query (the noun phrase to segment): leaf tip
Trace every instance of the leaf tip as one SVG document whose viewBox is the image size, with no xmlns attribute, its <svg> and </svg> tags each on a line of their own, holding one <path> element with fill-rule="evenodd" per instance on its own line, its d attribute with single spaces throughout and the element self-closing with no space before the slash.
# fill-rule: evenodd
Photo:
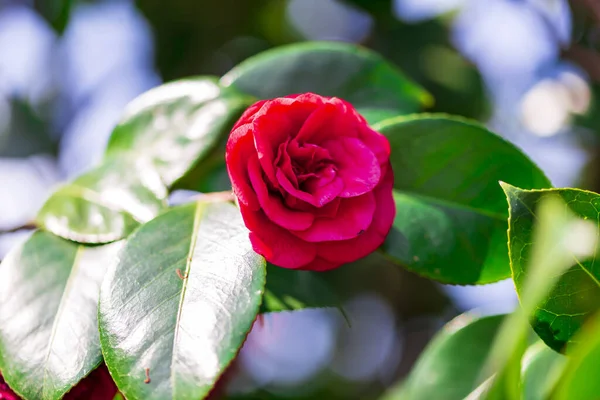
<svg viewBox="0 0 600 400">
<path fill-rule="evenodd" d="M 514 193 L 521 191 L 521 189 L 517 187 L 507 183 L 503 181 L 499 181 L 499 184 L 507 196 L 509 196 Z"/>
</svg>

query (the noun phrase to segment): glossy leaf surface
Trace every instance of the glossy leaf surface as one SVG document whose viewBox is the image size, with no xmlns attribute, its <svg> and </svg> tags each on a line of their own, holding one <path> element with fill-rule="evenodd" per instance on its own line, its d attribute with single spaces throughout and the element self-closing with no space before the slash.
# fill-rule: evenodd
<svg viewBox="0 0 600 400">
<path fill-rule="evenodd" d="M 132 154 L 136 157 L 149 160 L 159 173 L 166 185 L 170 186 L 197 168 L 201 168 L 201 163 L 220 142 L 225 140 L 233 124 L 245 108 L 254 101 L 250 96 L 243 95 L 232 89 L 222 88 L 214 77 L 197 77 L 164 84 L 145 93 L 129 104 L 121 121 L 112 134 L 106 151 L 107 155 L 124 154 Z"/>
<path fill-rule="evenodd" d="M 83 378 L 102 362 L 98 332 L 97 305 L 101 283 L 108 265 L 113 262 L 120 247 L 120 242 L 98 247 L 86 247 L 60 238 L 46 232 L 36 232 L 25 242 L 12 250 L 0 266 L 0 368 L 5 379 L 14 391 L 27 399 L 59 399 Z"/>
<path fill-rule="evenodd" d="M 307 92 L 313 92 L 321 95 L 338 97 L 348 101 L 358 108 L 393 110 L 398 114 L 405 114 L 418 111 L 422 104 L 431 102 L 430 96 L 400 73 L 394 66 L 372 51 L 354 45 L 330 42 L 309 42 L 286 46 L 264 52 L 241 63 L 221 79 L 223 86 L 235 86 L 241 91 L 262 99 L 266 99 Z"/>
<path fill-rule="evenodd" d="M 99 311 L 102 348 L 106 363 L 121 392 L 129 399 L 198 399 L 205 398 L 219 377 L 238 352 L 259 311 L 265 283 L 265 260 L 253 252 L 240 213 L 234 205 L 227 203 L 209 203 L 197 202 L 172 209 L 144 225 L 131 236 L 120 255 L 118 265 L 108 273 L 102 288 Z"/>
<path fill-rule="evenodd" d="M 166 206 L 167 191 L 158 174 L 147 161 L 124 158 L 117 158 L 108 160 L 103 164 L 60 188 L 48 199 L 38 214 L 36 219 L 39 226 L 61 237 L 81 243 L 105 243 L 125 238 L 136 226 L 153 218 Z"/>
<path fill-rule="evenodd" d="M 550 183 L 538 167 L 514 146 L 476 123 L 440 115 L 424 114 L 387 120 L 373 127 L 388 137 L 392 148 L 391 161 L 395 178 L 394 187 L 397 212 L 393 228 L 383 247 L 385 253 L 410 270 L 437 281 L 455 284 L 477 284 L 493 282 L 510 276 L 506 236 L 508 214 L 504 195 L 497 182 L 501 180 L 530 188 L 550 187 Z"/>
<path fill-rule="evenodd" d="M 538 305 L 533 314 L 532 325 L 535 331 L 545 343 L 557 351 L 561 351 L 590 315 L 600 307 L 600 262 L 597 266 L 596 256 L 583 258 L 570 254 L 570 267 L 558 280 L 544 301 Z M 586 242 L 597 240 L 600 227 L 600 196 L 592 192 L 574 189 L 524 190 L 511 186 L 504 186 L 510 207 L 509 238 L 511 266 L 517 293 L 521 296 L 527 293 L 524 287 L 524 283 L 529 273 L 529 263 L 531 256 L 533 226 L 538 218 L 538 205 L 544 198 L 559 197 L 574 214 L 593 223 L 593 237 L 581 237 L 573 240 L 583 246 Z"/>
</svg>

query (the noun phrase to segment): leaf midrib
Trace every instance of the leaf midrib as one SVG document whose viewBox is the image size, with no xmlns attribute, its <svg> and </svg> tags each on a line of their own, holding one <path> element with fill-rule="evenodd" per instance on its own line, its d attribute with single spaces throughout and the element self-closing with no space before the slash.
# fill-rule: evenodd
<svg viewBox="0 0 600 400">
<path fill-rule="evenodd" d="M 62 312 L 64 312 L 65 302 L 73 286 L 73 282 L 81 264 L 80 261 L 84 246 L 78 246 L 72 263 L 72 268 L 64 288 L 59 304 L 53 324 L 50 338 L 43 366 L 42 398 L 46 398 L 47 384 L 47 379 L 49 374 L 48 363 L 52 350 L 58 327 Z"/>
<path fill-rule="evenodd" d="M 180 321 L 185 297 L 187 289 L 188 280 L 192 261 L 193 253 L 198 239 L 200 223 L 206 207 L 206 203 L 200 202 L 196 202 L 196 209 L 194 213 L 194 220 L 190 245 L 186 260 L 186 268 L 182 276 L 184 276 L 179 304 L 176 319 L 173 343 L 173 349 L 171 363 L 171 381 L 173 397 L 175 400 L 176 396 L 176 386 L 174 369 L 176 349 L 180 331 Z"/>
</svg>

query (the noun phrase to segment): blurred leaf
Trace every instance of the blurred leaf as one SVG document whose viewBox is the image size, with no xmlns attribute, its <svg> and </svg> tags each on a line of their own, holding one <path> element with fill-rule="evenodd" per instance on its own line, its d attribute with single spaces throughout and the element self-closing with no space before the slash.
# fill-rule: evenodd
<svg viewBox="0 0 600 400">
<path fill-rule="evenodd" d="M 485 396 L 485 400 L 520 400 L 522 396 L 521 368 L 523 356 L 526 350 L 530 328 L 529 320 L 551 290 L 573 263 L 574 240 L 579 242 L 579 250 L 586 243 L 582 234 L 589 229 L 595 232 L 595 226 L 578 218 L 572 213 L 559 196 L 548 196 L 538 199 L 539 204 L 535 220 L 536 226 L 527 228 L 532 234 L 526 247 L 520 232 L 521 227 L 514 223 L 528 217 L 521 213 L 514 214 L 516 205 L 522 201 L 513 196 L 520 190 L 505 183 L 501 183 L 509 199 L 510 213 L 509 241 L 511 257 L 528 246 L 527 273 L 525 277 L 513 268 L 513 278 L 519 294 L 521 307 L 507 317 L 501 326 L 488 360 L 482 371 L 482 377 L 486 377 L 494 373 L 495 377 Z M 587 240 L 591 247 L 586 250 L 592 253 L 594 243 Z M 542 192 L 556 192 L 551 189 Z M 524 202 L 520 204 L 528 208 Z"/>
<path fill-rule="evenodd" d="M 221 142 L 225 141 L 233 124 L 245 108 L 252 103 L 253 99 L 232 89 L 220 87 L 214 77 L 197 77 L 164 84 L 145 93 L 129 104 L 121 121 L 111 135 L 106 152 L 108 156 L 125 153 L 149 160 L 154 166 L 168 187 L 189 174 L 193 174 L 195 169 L 202 169 L 204 160 Z"/>
<path fill-rule="evenodd" d="M 485 362 L 494 337 L 503 319 L 503 315 L 480 317 L 469 314 L 463 314 L 446 325 L 430 343 L 421 356 L 404 384 L 398 388 L 398 392 L 390 392 L 383 399 L 388 400 L 455 400 L 463 400 L 479 383 L 480 371 Z"/>
<path fill-rule="evenodd" d="M 419 274 L 441 282 L 456 284 L 477 284 L 493 282 L 510 276 L 506 239 L 506 223 L 508 216 L 504 193 L 495 183 L 501 180 L 532 188 L 543 188 L 551 185 L 540 169 L 518 149 L 478 124 L 466 120 L 439 115 L 422 114 L 387 120 L 373 127 L 388 137 L 392 150 L 391 161 L 395 178 L 396 216 L 392 230 L 383 246 L 384 252 L 398 263 Z"/>
<path fill-rule="evenodd" d="M 543 295 L 530 311 L 532 315 L 532 327 L 545 343 L 557 351 L 561 351 L 589 316 L 599 308 L 600 300 L 600 289 L 599 285 L 600 271 L 596 265 L 596 257 L 577 253 L 577 246 L 582 250 L 589 250 L 591 254 L 595 253 L 600 219 L 600 196 L 592 192 L 575 189 L 525 190 L 508 185 L 504 185 L 510 208 L 509 235 L 511 266 L 517 293 L 521 296 L 533 296 L 525 285 L 533 264 L 532 255 L 532 243 L 536 243 L 532 234 L 535 222 L 538 218 L 538 204 L 545 198 L 557 198 L 567 204 L 569 210 L 578 216 L 593 223 L 579 227 L 592 230 L 578 230 L 572 227 L 566 232 L 555 233 L 555 243 L 546 243 L 545 252 L 552 251 L 555 259 L 546 258 L 543 266 L 545 275 L 551 274 L 550 263 L 556 263 L 556 258 L 561 257 L 565 265 L 563 269 L 568 271 L 563 274 L 561 269 L 552 276 L 558 279 L 551 291 Z M 571 242 L 565 244 L 565 235 L 570 232 L 574 236 L 570 238 Z M 564 249 L 567 244 L 576 247 Z M 553 219 L 558 219 L 561 215 L 554 215 Z M 592 236 L 586 237 L 589 232 Z M 590 250 L 585 247 L 592 246 Z"/>
<path fill-rule="evenodd" d="M 522 363 L 523 400 L 544 400 L 548 399 L 565 365 L 567 358 L 562 355 L 557 353 L 540 340 L 527 349 L 524 355 Z"/>
<path fill-rule="evenodd" d="M 105 361 L 120 390 L 126 398 L 151 400 L 186 399 L 204 399 L 220 376 L 237 354 L 258 313 L 265 286 L 265 260 L 253 252 L 241 215 L 234 205 L 227 203 L 211 203 L 197 202 L 172 209 L 139 228 L 128 240 L 120 255 L 117 267 L 109 271 L 102 287 L 99 309 L 101 341 Z"/>
<path fill-rule="evenodd" d="M 341 301 L 335 291 L 335 287 L 322 278 L 325 273 L 318 273 L 310 271 L 299 271 L 282 268 L 273 265 L 269 263 L 267 266 L 267 277 L 263 302 L 261 308 L 261 312 L 270 312 L 296 310 L 307 308 L 315 308 L 330 307 L 341 308 Z"/>
<path fill-rule="evenodd" d="M 34 4 L 37 10 L 50 24 L 58 34 L 62 34 L 66 28 L 68 24 L 72 10 L 77 2 L 77 0 L 54 0 L 50 1 L 46 0 L 35 0 Z"/>
<path fill-rule="evenodd" d="M 0 99 L 0 108 L 7 107 L 6 112 L 9 112 L 10 122 L 4 129 L 0 129 L 0 157 L 10 157 L 19 158 L 26 157 L 37 154 L 47 154 L 56 155 L 57 151 L 57 145 L 50 135 L 48 128 L 41 119 L 27 103 L 17 100 L 5 103 L 3 99 Z M 4 109 L 0 109 L 0 115 L 3 114 Z"/>
<path fill-rule="evenodd" d="M 392 65 L 388 63 L 379 55 L 371 51 L 354 45 L 331 42 L 309 42 L 281 47 L 264 52 L 248 59 L 223 76 L 221 83 L 225 86 L 233 86 L 256 97 L 266 99 L 299 93 L 312 92 L 327 96 L 335 96 L 351 102 L 356 108 L 382 108 L 388 110 L 395 110 L 397 114 L 405 114 L 418 111 L 423 105 L 431 102 L 429 94 L 406 78 Z"/>
<path fill-rule="evenodd" d="M 583 326 L 576 336 L 576 340 L 573 341 L 574 345 L 572 350 L 569 354 L 564 371 L 554 395 L 553 399 L 558 400 L 596 400 L 600 391 L 600 381 L 598 378 L 598 372 L 600 369 L 600 313 L 589 320 L 587 324 Z"/>
<path fill-rule="evenodd" d="M 97 308 L 100 285 L 107 267 L 112 261 L 121 246 L 121 242 L 99 247 L 86 247 L 64 240 L 46 232 L 37 231 L 25 242 L 12 250 L 0 266 L 0 369 L 7 383 L 21 396 L 28 399 L 59 399 L 102 362 L 98 333 Z"/>
<path fill-rule="evenodd" d="M 38 214 L 36 221 L 43 228 L 61 237 L 83 243 L 106 243 L 124 238 L 137 226 L 155 217 L 166 205 L 167 191 L 154 168 L 144 159 L 135 160 L 123 158 L 107 159 L 105 163 L 58 189 L 46 202 Z"/>
</svg>

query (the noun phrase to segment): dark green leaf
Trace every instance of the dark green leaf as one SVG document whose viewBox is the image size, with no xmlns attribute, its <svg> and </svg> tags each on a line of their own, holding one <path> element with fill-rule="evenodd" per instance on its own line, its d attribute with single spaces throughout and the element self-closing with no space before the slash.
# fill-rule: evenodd
<svg viewBox="0 0 600 400">
<path fill-rule="evenodd" d="M 480 371 L 485 362 L 495 335 L 503 319 L 503 315 L 483 317 L 475 317 L 469 314 L 463 314 L 449 323 L 437 335 L 424 351 L 408 378 L 406 383 L 400 387 L 400 393 L 403 397 L 394 396 L 389 394 L 386 400 L 399 399 L 422 400 L 462 400 L 468 395 L 479 385 Z"/>
<path fill-rule="evenodd" d="M 393 228 L 382 248 L 387 254 L 410 270 L 435 280 L 455 284 L 477 284 L 493 282 L 510 276 L 506 239 L 506 223 L 508 216 L 504 195 L 497 182 L 501 180 L 530 188 L 550 187 L 550 183 L 537 166 L 515 147 L 477 123 L 445 116 L 423 114 L 384 121 L 373 126 L 388 137 L 392 150 L 391 161 L 395 178 L 394 184 L 397 213 Z"/>
<path fill-rule="evenodd" d="M 285 269 L 269 264 L 267 266 L 267 278 L 264 297 L 261 311 L 266 312 L 287 311 L 308 308 L 332 307 L 341 308 L 341 302 L 334 289 L 327 281 L 323 279 L 323 273 L 319 273 L 308 271 L 300 271 Z"/>
<path fill-rule="evenodd" d="M 18 394 L 27 399 L 58 399 L 101 363 L 102 359 L 98 334 L 97 307 L 100 285 L 107 267 L 116 257 L 116 253 L 121 246 L 120 242 L 98 247 L 87 247 L 61 239 L 49 233 L 40 231 L 35 233 L 23 244 L 12 250 L 0 266 L 0 369 L 6 381 Z"/>
<path fill-rule="evenodd" d="M 281 47 L 261 53 L 243 62 L 224 76 L 220 82 L 225 86 L 233 86 L 244 92 L 263 99 L 274 98 L 297 93 L 312 92 L 326 96 L 334 96 L 350 101 L 356 108 L 381 108 L 396 111 L 396 114 L 405 114 L 418 111 L 422 105 L 432 103 L 429 94 L 406 78 L 393 66 L 376 53 L 355 45 L 330 42 L 310 42 Z"/>
<path fill-rule="evenodd" d="M 119 158 L 109 160 L 95 169 L 81 176 L 72 182 L 61 187 L 48 199 L 38 214 L 36 221 L 43 228 L 61 237 L 83 243 L 105 243 L 125 238 L 136 226 L 153 218 L 166 204 L 167 191 L 156 171 L 143 159 L 135 160 Z"/>
<path fill-rule="evenodd" d="M 532 324 L 535 331 L 545 343 L 560 352 L 588 317 L 600 307 L 600 289 L 598 280 L 600 279 L 600 265 L 596 266 L 596 257 L 581 259 L 571 255 L 570 263 L 571 267 L 560 278 L 543 302 L 537 306 L 532 318 Z M 509 228 L 509 241 L 511 266 L 517 293 L 524 295 L 524 283 L 529 273 L 529 262 L 533 240 L 532 235 L 533 227 L 538 217 L 538 205 L 543 198 L 558 197 L 563 200 L 574 214 L 593 223 L 597 237 L 600 224 L 600 196 L 592 192 L 574 189 L 524 190 L 508 185 L 504 185 L 510 211 Z M 590 238 L 575 239 L 582 245 Z"/>
<path fill-rule="evenodd" d="M 598 372 L 600 369 L 600 314 L 597 314 L 580 330 L 576 337 L 575 344 L 572 350 L 568 355 L 564 368 L 564 372 L 560 379 L 559 383 L 552 399 L 559 400 L 596 400 L 600 391 L 600 381 L 598 378 Z"/>
<path fill-rule="evenodd" d="M 264 259 L 253 252 L 240 212 L 232 204 L 198 202 L 174 208 L 142 226 L 128 239 L 115 269 L 109 271 L 102 287 L 99 311 L 102 350 L 110 372 L 124 396 L 131 399 L 204 399 L 221 374 L 238 352 L 258 313 L 264 290 L 266 272 Z M 151 381 L 145 384 L 147 371 Z"/>
<path fill-rule="evenodd" d="M 253 100 L 248 95 L 243 95 L 232 89 L 220 87 L 214 77 L 198 77 L 168 83 L 151 90 L 134 100 L 127 108 L 124 116 L 110 138 L 106 153 L 110 155 L 126 153 L 135 155 L 135 157 L 148 159 L 156 168 L 166 185 L 170 186 L 194 170 L 202 167 L 202 162 L 226 137 L 234 121 Z"/>
<path fill-rule="evenodd" d="M 522 361 L 523 400 L 546 400 L 554 388 L 567 360 L 566 357 L 554 351 L 541 341 L 539 341 L 527 349 Z"/>
</svg>

